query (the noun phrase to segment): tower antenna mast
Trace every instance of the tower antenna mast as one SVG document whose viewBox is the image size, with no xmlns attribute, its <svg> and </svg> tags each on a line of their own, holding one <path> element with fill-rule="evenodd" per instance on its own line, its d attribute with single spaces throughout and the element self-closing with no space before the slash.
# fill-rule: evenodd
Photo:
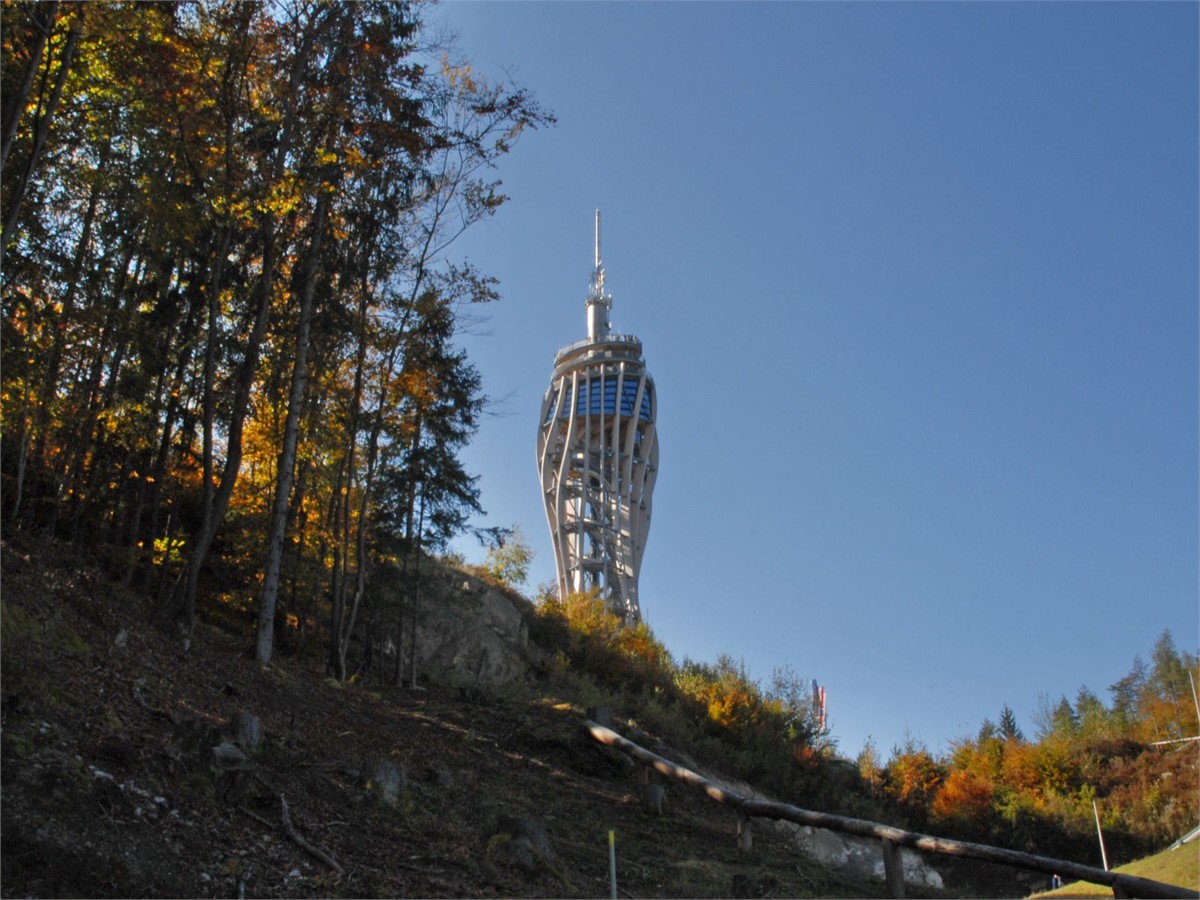
<svg viewBox="0 0 1200 900">
<path fill-rule="evenodd" d="M 601 300 L 605 300 L 604 284 L 605 280 L 601 249 L 601 216 L 600 209 L 595 209 L 595 240 L 594 259 L 593 282 L 592 287 L 595 297 Z"/>
<path fill-rule="evenodd" d="M 611 307 L 611 297 L 605 289 L 605 278 L 601 250 L 601 220 L 600 209 L 595 210 L 595 232 L 594 265 L 591 281 L 589 295 L 586 301 L 588 336 L 589 340 L 602 340 L 607 337 L 609 328 L 608 311 Z"/>
</svg>

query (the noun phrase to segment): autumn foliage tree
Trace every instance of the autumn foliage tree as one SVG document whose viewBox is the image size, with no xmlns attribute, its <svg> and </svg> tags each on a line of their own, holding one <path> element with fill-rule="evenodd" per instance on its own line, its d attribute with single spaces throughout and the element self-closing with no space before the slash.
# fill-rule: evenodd
<svg viewBox="0 0 1200 900">
<path fill-rule="evenodd" d="M 1155 644 L 1150 665 L 1137 656 L 1129 673 L 1110 686 L 1111 704 L 1086 687 L 1079 688 L 1073 699 L 1043 697 L 1034 719 L 1035 737 L 1027 739 L 1009 706 L 1002 707 L 997 724 L 985 719 L 976 736 L 953 741 L 945 758 L 936 759 L 920 746 L 897 747 L 882 776 L 889 798 L 911 823 L 923 822 L 938 833 L 1069 858 L 1090 859 L 1095 839 L 1093 800 L 1101 815 L 1110 856 L 1127 861 L 1176 839 L 1200 819 L 1200 747 L 1193 738 L 1200 733 L 1200 725 L 1188 675 L 1200 676 L 1195 655 L 1179 651 L 1166 631 Z"/>
<path fill-rule="evenodd" d="M 497 298 L 492 280 L 447 256 L 455 237 L 495 212 L 505 199 L 491 170 L 524 131 L 553 121 L 520 87 L 489 83 L 424 36 L 421 3 L 360 2 L 8 3 L 0 19 L 3 47 L 3 235 L 0 471 L 4 530 L 48 533 L 99 548 L 125 581 L 157 596 L 160 619 L 189 641 L 200 600 L 221 597 L 254 609 L 257 658 L 266 664 L 289 629 L 323 629 L 334 671 L 344 678 L 365 587 L 375 568 L 398 558 L 397 540 L 417 548 L 462 528 L 480 497 L 456 455 L 475 429 L 484 395 L 476 373 L 453 342 L 460 307 Z M 386 504 L 399 489 L 414 499 L 397 522 Z"/>
<path fill-rule="evenodd" d="M 677 662 L 644 621 L 632 627 L 611 611 L 596 591 L 573 593 L 561 599 L 552 589 L 543 589 L 531 630 L 532 640 L 552 654 L 548 669 L 575 680 L 575 689 L 585 694 L 600 693 L 609 698 L 608 703 L 635 710 L 638 719 L 654 725 L 660 735 L 674 737 L 696 754 L 707 757 L 728 773 L 753 781 L 757 786 L 793 796 L 818 797 L 840 809 L 857 812 L 846 784 L 831 764 L 833 742 L 819 724 L 808 685 L 788 665 L 776 669 L 765 684 L 752 677 L 743 663 L 723 653 L 713 664 L 687 659 Z"/>
</svg>

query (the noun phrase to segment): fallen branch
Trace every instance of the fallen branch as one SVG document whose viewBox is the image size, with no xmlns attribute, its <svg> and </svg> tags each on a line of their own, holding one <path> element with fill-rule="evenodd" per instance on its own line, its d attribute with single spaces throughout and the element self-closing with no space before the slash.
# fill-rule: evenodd
<svg viewBox="0 0 1200 900">
<path fill-rule="evenodd" d="M 344 870 L 336 860 L 326 851 L 311 844 L 298 833 L 291 821 L 288 803 L 284 795 L 280 792 L 279 797 L 281 805 L 281 819 L 284 830 L 290 839 L 300 847 L 333 870 L 339 876 L 345 875 Z"/>
<path fill-rule="evenodd" d="M 273 823 L 257 813 L 249 809 L 244 805 L 239 805 L 238 810 L 265 826 L 272 829 L 275 827 Z"/>
<path fill-rule="evenodd" d="M 1193 742 L 1200 741 L 1200 736 L 1193 736 L 1184 738 L 1167 740 L 1163 740 L 1152 742 L 1148 745 L 1154 747 Z"/>
<path fill-rule="evenodd" d="M 134 701 L 140 708 L 149 713 L 166 719 L 174 725 L 178 725 L 179 721 L 177 717 L 167 710 L 161 709 L 151 704 L 142 696 L 138 685 L 136 684 L 131 687 L 131 695 Z"/>
</svg>

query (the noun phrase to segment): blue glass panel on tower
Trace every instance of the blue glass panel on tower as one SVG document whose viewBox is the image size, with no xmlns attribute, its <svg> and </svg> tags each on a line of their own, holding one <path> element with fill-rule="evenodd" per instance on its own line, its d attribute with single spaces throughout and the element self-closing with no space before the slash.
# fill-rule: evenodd
<svg viewBox="0 0 1200 900">
<path fill-rule="evenodd" d="M 643 360 L 641 342 L 635 336 L 610 332 L 608 314 L 613 300 L 605 288 L 605 275 L 600 254 L 600 216 L 597 210 L 595 266 L 586 301 L 587 338 L 564 347 L 555 356 L 553 377 L 543 399 L 537 447 L 539 474 L 556 561 L 559 596 L 595 589 L 611 610 L 633 625 L 641 620 L 637 581 L 650 525 L 652 495 L 658 468 L 655 387 Z"/>
</svg>

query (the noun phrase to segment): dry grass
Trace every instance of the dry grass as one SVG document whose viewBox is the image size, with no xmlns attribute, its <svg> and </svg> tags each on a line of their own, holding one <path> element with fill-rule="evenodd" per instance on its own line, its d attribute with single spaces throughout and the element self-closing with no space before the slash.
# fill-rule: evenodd
<svg viewBox="0 0 1200 900">
<path fill-rule="evenodd" d="M 1173 850 L 1169 850 L 1117 867 L 1115 871 L 1200 891 L 1200 847 L 1194 842 Z M 1035 897 L 1065 897 L 1108 898 L 1113 896 L 1111 888 L 1090 882 L 1081 881 L 1069 883 L 1059 889 L 1033 895 Z"/>
</svg>

